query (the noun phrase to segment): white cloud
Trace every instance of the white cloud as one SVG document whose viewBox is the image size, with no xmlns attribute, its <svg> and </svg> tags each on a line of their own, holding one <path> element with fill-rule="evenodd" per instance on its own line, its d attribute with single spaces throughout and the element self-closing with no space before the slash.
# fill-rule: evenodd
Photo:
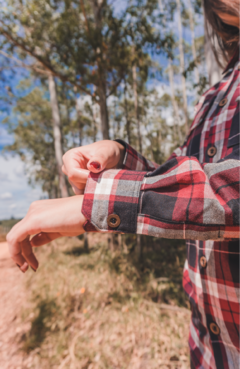
<svg viewBox="0 0 240 369">
<path fill-rule="evenodd" d="M 9 174 L 0 172 L 0 183 L 4 181 L 7 181 L 8 179 L 8 175 Z"/>
<path fill-rule="evenodd" d="M 0 198 L 3 200 L 7 200 L 12 198 L 12 194 L 10 192 L 6 192 L 2 194 L 1 193 Z"/>
<path fill-rule="evenodd" d="M 4 127 L 0 125 L 0 147 L 3 146 L 8 145 L 13 143 L 13 136 L 8 133 L 5 127 Z"/>
<path fill-rule="evenodd" d="M 28 210 L 30 205 L 33 201 L 38 200 L 43 194 L 40 185 L 33 188 L 28 184 L 28 180 L 24 172 L 24 165 L 18 156 L 14 157 L 9 155 L 5 158 L 0 155 L 0 166 L 1 170 L 0 177 L 0 219 L 8 219 L 13 216 L 16 218 L 21 218 L 25 216 Z M 13 196 L 10 198 L 9 194 Z"/>
</svg>

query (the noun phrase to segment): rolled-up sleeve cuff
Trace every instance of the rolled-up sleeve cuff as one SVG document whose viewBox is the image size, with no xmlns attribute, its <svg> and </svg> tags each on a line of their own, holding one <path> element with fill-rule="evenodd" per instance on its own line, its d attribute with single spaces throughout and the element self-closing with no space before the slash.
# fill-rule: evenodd
<svg viewBox="0 0 240 369">
<path fill-rule="evenodd" d="M 125 155 L 124 157 L 122 169 L 132 170 L 137 171 L 152 171 L 156 169 L 159 165 L 155 163 L 148 160 L 139 153 L 132 147 L 124 141 L 119 139 L 114 140 L 119 143 L 125 147 Z"/>
<path fill-rule="evenodd" d="M 125 170 L 107 170 L 98 174 L 90 173 L 86 186 L 83 201 L 82 212 L 87 220 L 84 226 L 85 231 L 117 232 L 126 233 L 136 233 L 137 223 L 137 218 L 140 190 L 146 172 L 142 172 Z"/>
</svg>

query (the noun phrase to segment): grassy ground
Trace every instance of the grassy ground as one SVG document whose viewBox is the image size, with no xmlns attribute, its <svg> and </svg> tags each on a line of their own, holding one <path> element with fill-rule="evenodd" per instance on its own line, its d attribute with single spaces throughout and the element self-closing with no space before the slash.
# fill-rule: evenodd
<svg viewBox="0 0 240 369">
<path fill-rule="evenodd" d="M 181 286 L 182 269 L 185 256 L 185 246 L 179 241 L 167 241 L 144 238 L 145 249 L 141 263 L 135 261 L 135 253 L 130 251 L 134 240 L 133 236 L 125 236 L 120 251 L 109 252 L 105 235 L 100 236 L 96 234 L 90 237 L 90 253 L 85 253 L 82 242 L 76 238 L 59 240 L 53 244 L 37 249 L 37 255 L 40 261 L 40 267 L 37 273 L 29 272 L 26 288 L 27 292 L 22 308 L 22 321 L 29 325 L 29 330 L 21 337 L 21 346 L 28 357 L 28 368 L 37 368 L 126 369 L 189 368 L 188 347 L 187 343 L 190 314 L 185 296 Z"/>
<path fill-rule="evenodd" d="M 19 219 L 11 218 L 13 219 L 4 220 L 0 220 L 0 242 L 5 242 L 6 238 L 6 233 L 8 233 L 13 226 L 21 220 Z"/>
</svg>

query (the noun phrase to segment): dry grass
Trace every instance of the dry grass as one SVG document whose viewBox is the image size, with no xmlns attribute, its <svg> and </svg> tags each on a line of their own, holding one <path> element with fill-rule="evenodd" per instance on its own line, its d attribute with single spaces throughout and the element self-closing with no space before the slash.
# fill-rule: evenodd
<svg viewBox="0 0 240 369">
<path fill-rule="evenodd" d="M 184 247 L 176 249 L 174 245 L 172 246 L 176 251 L 171 263 L 166 262 L 170 247 L 144 253 L 144 262 L 137 264 L 127 248 L 120 252 L 109 253 L 104 236 L 99 240 L 99 235 L 93 235 L 89 254 L 84 253 L 81 241 L 74 239 L 62 239 L 50 245 L 37 250 L 41 266 L 36 274 L 30 273 L 27 282 L 28 297 L 22 308 L 22 319 L 30 328 L 22 337 L 22 348 L 26 353 L 25 368 L 98 369 L 126 369 L 189 368 L 188 347 L 187 341 L 190 312 L 184 306 L 186 301 L 179 283 L 185 251 Z M 158 255 L 162 252 L 167 252 L 160 271 Z M 171 274 L 172 280 L 165 279 Z M 170 274 L 163 275 L 168 269 Z"/>
</svg>

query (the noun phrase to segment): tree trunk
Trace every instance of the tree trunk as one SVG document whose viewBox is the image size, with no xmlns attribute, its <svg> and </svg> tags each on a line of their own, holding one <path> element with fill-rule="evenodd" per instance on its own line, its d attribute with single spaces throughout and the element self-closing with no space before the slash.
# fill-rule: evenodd
<svg viewBox="0 0 240 369">
<path fill-rule="evenodd" d="M 137 76 L 136 65 L 133 65 L 132 70 L 133 82 L 134 100 L 135 114 L 137 125 L 137 131 L 139 147 L 139 151 L 142 155 L 142 142 L 141 131 L 139 115 L 138 97 L 137 84 Z"/>
<path fill-rule="evenodd" d="M 141 129 L 139 115 L 138 97 L 137 84 L 137 74 L 136 65 L 133 65 L 132 70 L 133 82 L 134 100 L 135 114 L 137 125 L 137 131 L 139 147 L 139 151 L 142 155 L 142 144 Z M 142 256 L 142 244 L 141 235 L 137 235 L 136 252 L 137 259 L 139 262 Z"/>
<path fill-rule="evenodd" d="M 81 148 L 82 144 L 83 137 L 82 132 L 83 126 L 81 120 L 81 115 L 77 99 L 77 96 L 75 99 L 75 106 L 77 115 L 77 119 L 79 135 L 79 145 Z"/>
<path fill-rule="evenodd" d="M 100 107 L 101 125 L 102 135 L 104 140 L 108 140 L 109 138 L 109 119 L 108 112 L 107 101 L 106 92 L 104 88 L 99 89 L 99 103 Z"/>
<path fill-rule="evenodd" d="M 102 58 L 102 13 L 104 5 L 102 4 L 104 0 L 91 0 L 95 23 L 95 25 L 99 35 L 99 44 L 96 50 L 97 55 L 98 73 L 98 83 L 97 88 L 99 96 L 99 101 L 101 121 L 101 127 L 103 139 L 109 140 L 109 120 L 107 103 L 106 80 L 105 73 L 103 65 L 104 65 Z"/>
<path fill-rule="evenodd" d="M 84 233 L 84 249 L 86 253 L 89 253 L 89 248 L 88 237 L 88 233 Z"/>
<path fill-rule="evenodd" d="M 216 60 L 215 56 L 213 52 L 211 42 L 209 38 L 206 26 L 206 21 L 205 23 L 205 55 L 207 68 L 210 86 L 212 86 L 216 84 L 216 83 L 220 81 L 222 74 L 222 70 L 218 64 Z M 217 49 L 217 44 L 216 47 Z"/>
<path fill-rule="evenodd" d="M 192 41 L 191 45 L 193 58 L 196 63 L 197 56 L 196 52 L 195 39 L 194 20 L 192 7 L 191 0 L 188 0 L 189 13 L 189 17 L 191 33 L 191 37 Z M 197 64 L 195 67 L 195 83 L 198 84 L 200 79 L 199 76 L 199 72 Z"/>
<path fill-rule="evenodd" d="M 130 121 L 128 111 L 127 94 L 127 87 L 125 79 L 124 80 L 124 106 L 126 121 L 126 127 L 128 142 L 130 146 L 131 144 L 131 138 Z"/>
<path fill-rule="evenodd" d="M 168 73 L 170 86 L 171 92 L 171 100 L 174 112 L 174 113 L 176 119 L 176 123 L 174 123 L 175 131 L 177 126 L 177 132 L 174 132 L 178 134 L 179 141 L 183 140 L 182 139 L 181 129 L 180 128 L 181 122 L 179 114 L 179 108 L 177 102 L 175 98 L 174 77 L 174 76 L 171 59 L 168 60 Z"/>
<path fill-rule="evenodd" d="M 57 98 L 56 86 L 55 84 L 54 77 L 50 74 L 48 78 L 49 86 L 50 100 L 51 104 L 53 124 L 54 147 L 55 149 L 55 156 L 57 164 L 57 168 L 59 180 L 59 185 L 60 189 L 61 197 L 68 197 L 68 193 L 66 184 L 65 177 L 62 171 L 62 159 L 63 153 L 62 146 L 61 125 L 59 109 Z"/>
<path fill-rule="evenodd" d="M 139 263 L 142 259 L 143 252 L 142 241 L 142 236 L 138 234 L 137 235 L 135 252 L 137 260 Z"/>
<path fill-rule="evenodd" d="M 170 58 L 168 58 L 168 75 L 171 93 L 171 100 L 173 108 L 174 114 L 176 121 L 175 123 L 174 121 L 174 133 L 176 137 L 178 134 L 178 138 L 181 143 L 182 140 L 181 127 L 181 121 L 179 113 L 179 108 L 177 102 L 175 98 L 174 77 L 174 74 L 172 66 L 172 62 Z M 164 9 L 162 0 L 159 0 L 158 2 L 159 4 L 160 12 L 163 13 L 164 11 Z M 164 14 L 163 22 L 164 28 L 166 25 L 166 19 Z"/>
<path fill-rule="evenodd" d="M 97 120 L 96 111 L 96 107 L 93 102 L 92 100 L 92 116 L 94 125 L 93 128 L 93 142 L 95 142 L 97 137 L 98 127 Z"/>
<path fill-rule="evenodd" d="M 180 0 L 176 0 L 177 4 L 178 14 L 178 22 L 179 40 L 179 44 L 180 62 L 181 82 L 182 82 L 183 102 L 183 107 L 185 119 L 185 126 L 186 134 L 188 133 L 188 129 L 189 121 L 187 103 L 186 83 L 186 79 L 183 74 L 185 69 L 184 56 L 183 42 L 182 29 L 181 10 L 181 5 Z"/>
</svg>

